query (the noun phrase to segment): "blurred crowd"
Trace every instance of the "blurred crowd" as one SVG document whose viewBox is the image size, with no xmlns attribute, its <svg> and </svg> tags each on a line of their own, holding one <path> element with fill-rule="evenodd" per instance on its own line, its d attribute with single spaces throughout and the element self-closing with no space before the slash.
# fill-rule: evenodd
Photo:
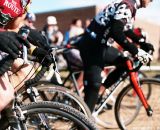
<svg viewBox="0 0 160 130">
<path fill-rule="evenodd" d="M 66 30 L 64 34 L 60 31 L 58 24 L 57 18 L 54 16 L 48 16 L 46 19 L 46 23 L 44 23 L 44 25 L 43 30 L 40 30 L 44 32 L 48 40 L 50 45 L 53 46 L 58 46 L 67 44 L 68 40 L 73 37 L 77 36 L 83 33 L 84 33 L 85 28 L 90 24 L 90 19 L 86 19 L 84 22 L 84 26 L 82 20 L 79 18 L 73 18 L 73 20 L 71 22 L 69 28 L 68 26 L 68 30 Z M 27 13 L 25 20 L 25 24 L 33 29 L 36 29 L 34 25 L 34 24 L 36 20 L 36 15 L 33 13 Z"/>
<path fill-rule="evenodd" d="M 60 30 L 58 24 L 57 18 L 54 16 L 49 16 L 46 18 L 46 22 L 45 22 L 42 30 L 41 30 L 45 35 L 48 41 L 48 44 L 53 47 L 66 45 L 72 37 L 75 37 L 80 35 L 84 33 L 85 28 L 89 25 L 91 20 L 89 18 L 84 21 L 84 22 L 79 18 L 73 18 L 70 23 L 70 25 L 67 30 L 63 33 Z M 25 24 L 33 29 L 36 29 L 34 25 L 34 24 L 36 20 L 36 15 L 33 13 L 28 13 L 26 16 L 25 20 Z M 58 65 L 58 66 L 60 70 L 66 68 L 67 64 L 63 56 L 61 55 L 59 55 L 57 59 Z M 75 49 L 72 49 L 69 55 L 72 57 L 76 58 L 76 60 L 81 62 L 81 57 L 80 59 L 79 51 Z"/>
</svg>

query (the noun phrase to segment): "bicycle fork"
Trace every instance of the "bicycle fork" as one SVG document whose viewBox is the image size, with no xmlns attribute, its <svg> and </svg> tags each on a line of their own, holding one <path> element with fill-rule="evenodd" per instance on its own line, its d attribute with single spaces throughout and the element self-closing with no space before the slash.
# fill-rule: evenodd
<svg viewBox="0 0 160 130">
<path fill-rule="evenodd" d="M 127 60 L 126 63 L 129 70 L 130 71 L 129 74 L 131 82 L 133 85 L 133 87 L 139 98 L 141 102 L 146 110 L 148 116 L 152 116 L 153 112 L 153 111 L 147 101 L 147 99 L 146 99 L 140 86 L 140 84 L 137 78 L 137 73 L 131 70 L 133 70 L 132 62 L 129 60 Z"/>
<path fill-rule="evenodd" d="M 37 88 L 30 86 L 27 90 L 27 92 L 31 101 L 33 102 L 37 102 L 39 100 L 36 98 L 40 98 L 39 92 L 38 92 Z M 37 126 L 41 128 L 42 127 L 46 128 L 44 129 L 47 130 L 51 130 L 51 129 L 48 123 L 47 122 L 47 118 L 45 114 L 37 114 L 39 115 L 35 116 L 35 118 L 39 118 L 40 120 L 40 124 Z"/>
</svg>

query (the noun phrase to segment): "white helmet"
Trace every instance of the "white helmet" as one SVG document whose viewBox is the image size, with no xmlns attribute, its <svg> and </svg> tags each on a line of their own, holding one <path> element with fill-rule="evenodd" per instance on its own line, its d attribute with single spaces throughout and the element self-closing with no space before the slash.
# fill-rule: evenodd
<svg viewBox="0 0 160 130">
<path fill-rule="evenodd" d="M 57 24 L 57 20 L 56 17 L 52 16 L 48 16 L 47 19 L 47 24 L 50 25 L 56 25 Z"/>
</svg>

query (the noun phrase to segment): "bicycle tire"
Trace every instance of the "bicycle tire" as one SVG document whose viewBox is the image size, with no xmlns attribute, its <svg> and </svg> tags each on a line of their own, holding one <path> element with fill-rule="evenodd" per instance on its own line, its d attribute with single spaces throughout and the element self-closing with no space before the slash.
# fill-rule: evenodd
<svg viewBox="0 0 160 130">
<path fill-rule="evenodd" d="M 50 94 L 52 94 L 53 92 L 53 94 L 57 92 L 57 93 L 61 93 L 68 98 L 70 98 L 68 99 L 73 101 L 71 102 L 75 104 L 73 105 L 74 104 L 69 104 L 73 107 L 81 111 L 86 116 L 89 118 L 93 118 L 91 113 L 88 107 L 85 103 L 82 98 L 78 96 L 74 93 L 70 91 L 70 90 L 66 88 L 61 86 L 55 85 L 46 81 L 39 81 L 38 83 L 33 86 L 36 87 L 39 93 L 43 93 L 41 92 L 44 91 Z M 43 98 L 43 100 L 47 101 L 49 99 L 44 98 L 46 99 Z M 23 100 L 28 97 L 26 95 Z M 69 105 L 68 103 L 67 105 Z"/>
<path fill-rule="evenodd" d="M 133 89 L 132 85 L 128 85 L 127 87 L 123 88 L 123 89 L 119 94 L 116 101 L 115 106 L 115 115 L 117 123 L 120 129 L 124 130 L 129 129 L 137 129 L 143 128 L 143 129 L 157 129 L 158 126 L 155 128 L 155 124 L 154 126 L 151 125 L 156 123 L 151 119 L 157 118 L 155 119 L 158 120 L 160 119 L 157 119 L 158 116 L 150 118 L 148 118 L 146 113 L 138 97 L 137 96 L 131 99 L 131 96 L 130 98 L 133 104 L 134 100 L 136 104 L 136 102 L 137 102 L 136 106 L 134 104 L 131 108 L 131 104 L 129 104 L 129 107 L 125 104 L 128 104 L 125 102 L 129 102 L 128 93 L 131 92 L 132 94 Z M 157 111 L 154 105 L 158 106 L 160 103 L 154 103 L 154 102 L 159 100 L 159 98 L 158 97 L 155 101 L 153 100 L 157 95 L 156 93 L 160 92 L 160 80 L 147 78 L 143 79 L 140 79 L 141 88 L 145 90 L 145 84 L 147 88 L 149 84 L 151 88 L 152 86 L 152 94 L 151 92 L 148 101 L 152 108 L 153 106 L 153 113 L 155 110 L 155 114 Z M 127 119 L 131 114 L 131 110 L 133 110 L 135 109 L 135 112 L 133 113 L 132 118 Z M 128 111 L 127 108 L 128 108 L 130 109 Z M 129 112 L 129 114 L 126 113 Z M 152 124 L 149 123 L 152 122 Z M 147 97 L 146 94 L 145 96 Z M 137 108 L 136 110 L 135 107 Z M 125 118 L 126 116 L 126 120 Z M 145 118 L 142 118 L 143 117 Z"/>
<path fill-rule="evenodd" d="M 52 112 L 54 114 L 58 114 L 58 115 L 69 119 L 73 121 L 77 124 L 79 128 L 84 127 L 81 129 L 85 128 L 84 129 L 92 130 L 96 130 L 96 127 L 94 123 L 81 113 L 75 109 L 67 105 L 55 102 L 45 101 L 41 102 L 35 102 L 25 105 L 21 106 L 22 111 L 25 113 L 25 116 L 30 114 L 42 112 L 50 113 Z"/>
<path fill-rule="evenodd" d="M 75 109 L 67 105 L 55 102 L 45 101 L 41 102 L 33 102 L 26 105 L 24 105 L 20 106 L 20 107 L 25 119 L 23 122 L 23 123 L 27 125 L 25 125 L 27 129 L 36 128 L 31 125 L 28 124 L 29 121 L 30 123 L 31 124 L 36 125 L 39 129 L 38 125 L 41 124 L 36 119 L 35 121 L 37 121 L 37 125 L 36 123 L 32 123 L 33 120 L 34 122 L 35 115 L 33 114 L 40 115 L 38 114 L 43 114 L 44 116 L 44 112 L 46 118 L 49 118 L 53 120 L 54 121 L 50 126 L 53 130 L 53 126 L 55 122 L 54 117 L 51 118 L 51 114 L 53 114 L 53 116 L 57 116 L 56 115 L 62 120 L 64 117 L 68 124 L 69 122 L 67 121 L 73 121 L 73 125 L 78 127 L 78 129 L 83 130 L 97 130 L 97 129 L 94 122 L 93 122 L 83 114 Z M 60 125 L 56 127 L 62 127 L 60 123 Z M 44 120 L 48 123 L 50 121 Z M 29 120 L 27 123 L 27 119 Z M 45 114 L 49 114 L 50 115 L 47 115 Z M 7 128 L 10 126 L 6 127 Z M 67 129 L 62 129 L 65 130 Z M 54 127 L 55 129 L 55 126 Z"/>
</svg>

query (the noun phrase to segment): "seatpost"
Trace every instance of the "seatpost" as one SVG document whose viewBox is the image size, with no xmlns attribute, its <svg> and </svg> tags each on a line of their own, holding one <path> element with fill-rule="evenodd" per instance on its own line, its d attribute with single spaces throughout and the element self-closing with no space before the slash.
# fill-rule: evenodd
<svg viewBox="0 0 160 130">
<path fill-rule="evenodd" d="M 142 103 L 147 112 L 147 115 L 150 116 L 151 116 L 153 112 L 150 106 L 147 101 L 147 99 L 146 99 L 140 86 L 139 80 L 137 79 L 138 77 L 137 76 L 137 72 L 132 71 L 133 69 L 133 65 L 131 61 L 132 60 L 128 60 L 127 59 L 126 64 L 129 70 L 129 74 L 131 82 L 133 85 L 133 87 Z"/>
</svg>

